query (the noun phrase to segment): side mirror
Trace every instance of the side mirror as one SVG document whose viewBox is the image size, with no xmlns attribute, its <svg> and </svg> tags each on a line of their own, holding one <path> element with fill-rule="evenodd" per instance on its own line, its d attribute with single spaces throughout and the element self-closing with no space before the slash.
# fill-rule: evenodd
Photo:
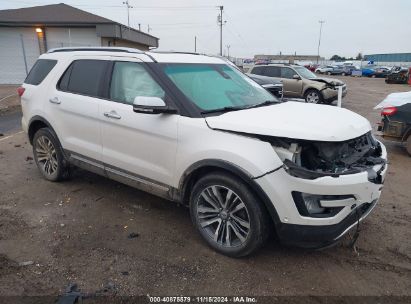
<svg viewBox="0 0 411 304">
<path fill-rule="evenodd" d="M 295 74 L 294 76 L 293 74 L 293 79 L 300 80 L 301 80 L 301 77 L 299 75 Z"/>
<path fill-rule="evenodd" d="M 133 105 L 133 111 L 137 113 L 152 114 L 158 114 L 162 113 L 173 114 L 177 113 L 177 110 L 169 107 L 167 106 L 162 98 L 156 97 L 141 96 L 137 96 L 134 100 Z"/>
</svg>

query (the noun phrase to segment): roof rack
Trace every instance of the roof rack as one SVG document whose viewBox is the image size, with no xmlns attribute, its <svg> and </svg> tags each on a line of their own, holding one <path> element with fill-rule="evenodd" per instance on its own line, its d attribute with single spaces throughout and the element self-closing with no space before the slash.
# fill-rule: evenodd
<svg viewBox="0 0 411 304">
<path fill-rule="evenodd" d="M 130 48 L 114 47 L 65 47 L 63 48 L 56 48 L 50 49 L 47 53 L 65 52 L 78 51 L 96 51 L 115 52 L 123 52 L 132 53 L 145 54 L 145 52 L 135 49 Z"/>
<path fill-rule="evenodd" d="M 180 54 L 197 55 L 201 55 L 200 53 L 192 52 L 175 51 L 151 51 L 151 53 L 164 54 Z"/>
</svg>

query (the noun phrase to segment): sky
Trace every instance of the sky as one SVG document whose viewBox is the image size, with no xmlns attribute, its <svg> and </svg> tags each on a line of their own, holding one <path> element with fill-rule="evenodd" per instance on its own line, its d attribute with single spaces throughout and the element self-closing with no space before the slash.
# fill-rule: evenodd
<svg viewBox="0 0 411 304">
<path fill-rule="evenodd" d="M 230 56 L 251 58 L 256 54 L 286 54 L 317 55 L 321 20 L 326 21 L 323 25 L 320 49 L 320 55 L 327 58 L 335 54 L 347 57 L 356 56 L 359 52 L 363 54 L 411 52 L 411 28 L 410 24 L 411 0 L 245 0 L 129 0 L 130 8 L 130 26 L 137 28 L 140 23 L 142 31 L 147 32 L 150 26 L 150 34 L 160 38 L 160 51 L 194 51 L 194 37 L 197 36 L 197 51 L 203 53 L 218 54 L 220 45 L 217 18 L 219 13 L 218 6 L 224 6 L 223 20 L 227 22 L 223 27 L 223 40 L 224 52 L 227 56 L 229 46 Z M 0 10 L 51 4 L 62 2 L 127 25 L 127 9 L 122 0 L 109 0 L 105 1 L 93 0 L 0 0 Z"/>
</svg>

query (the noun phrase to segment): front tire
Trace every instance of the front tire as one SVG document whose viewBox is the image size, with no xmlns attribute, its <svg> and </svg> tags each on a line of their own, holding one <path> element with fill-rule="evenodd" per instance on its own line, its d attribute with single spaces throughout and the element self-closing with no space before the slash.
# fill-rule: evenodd
<svg viewBox="0 0 411 304">
<path fill-rule="evenodd" d="M 267 214 L 262 204 L 256 196 L 242 180 L 229 174 L 216 172 L 207 175 L 201 178 L 194 186 L 190 200 L 190 212 L 193 223 L 200 234 L 210 247 L 223 254 L 232 257 L 240 257 L 248 255 L 254 252 L 262 246 L 269 234 L 268 230 L 269 222 Z"/>
<path fill-rule="evenodd" d="M 68 175 L 68 167 L 65 161 L 63 152 L 58 140 L 52 131 L 48 128 L 43 128 L 38 130 L 35 134 L 33 138 L 33 153 L 35 162 L 43 177 L 48 180 L 53 182 L 60 181 Z"/>
<path fill-rule="evenodd" d="M 321 93 L 318 90 L 312 89 L 309 90 L 308 89 L 304 96 L 305 102 L 308 103 L 313 103 L 318 104 L 323 102 L 323 97 Z"/>
</svg>

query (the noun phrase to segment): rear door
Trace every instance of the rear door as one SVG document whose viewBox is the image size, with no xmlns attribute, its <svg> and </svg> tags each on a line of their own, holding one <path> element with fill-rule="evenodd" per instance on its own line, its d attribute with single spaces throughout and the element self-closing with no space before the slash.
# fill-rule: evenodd
<svg viewBox="0 0 411 304">
<path fill-rule="evenodd" d="M 293 79 L 294 75 L 298 75 L 299 74 L 292 69 L 288 67 L 281 67 L 281 77 L 283 84 L 283 92 L 285 96 L 302 98 L 302 86 L 303 88 L 302 82 L 304 82 L 300 79 Z"/>
<path fill-rule="evenodd" d="M 167 104 L 167 97 L 165 91 L 147 65 L 138 59 L 132 58 L 119 57 L 113 59 L 112 73 L 107 100 L 102 100 L 99 117 L 102 125 L 102 133 L 103 155 L 107 173 L 123 176 L 152 185 L 159 183 L 169 185 L 174 173 L 177 144 L 177 131 L 178 115 L 137 113 L 133 111 L 133 100 L 137 96 L 161 97 Z"/>
<path fill-rule="evenodd" d="M 102 161 L 102 148 L 100 132 L 99 111 L 99 105 L 102 95 L 102 89 L 103 81 L 109 62 L 109 57 L 99 57 L 75 56 L 57 83 L 57 85 L 51 92 L 48 98 L 47 114 L 58 135 L 63 148 L 84 159 L 84 157 L 94 160 Z"/>
</svg>

